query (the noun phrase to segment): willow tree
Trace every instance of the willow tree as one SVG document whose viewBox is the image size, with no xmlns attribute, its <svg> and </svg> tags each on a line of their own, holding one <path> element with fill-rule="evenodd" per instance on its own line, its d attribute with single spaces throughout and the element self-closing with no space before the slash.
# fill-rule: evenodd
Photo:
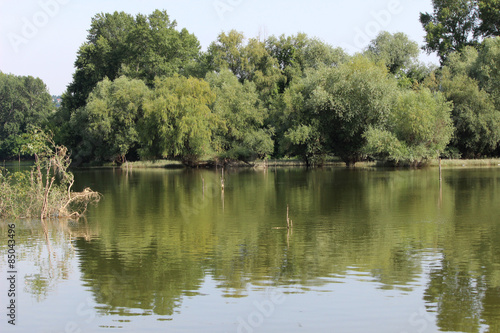
<svg viewBox="0 0 500 333">
<path fill-rule="evenodd" d="M 133 150 L 137 149 L 137 145 L 139 141 L 139 136 L 137 130 L 137 123 L 143 114 L 143 103 L 149 94 L 149 90 L 143 81 L 132 79 L 125 77 L 121 77 L 113 81 L 106 78 L 98 84 L 89 97 L 86 106 L 83 111 L 85 114 L 86 127 L 81 123 L 73 125 L 83 127 L 83 131 L 82 135 L 87 143 L 92 146 L 92 149 L 90 158 L 102 161 L 116 161 L 121 163 L 126 161 L 126 156 Z"/>
<path fill-rule="evenodd" d="M 452 106 L 441 93 L 434 93 L 427 89 L 423 89 L 418 91 L 408 90 L 401 92 L 389 116 L 389 120 L 384 127 L 370 127 L 363 135 L 366 139 L 365 151 L 375 158 L 390 161 L 398 165 L 418 166 L 433 158 L 438 157 L 446 148 L 452 137 L 454 129 L 451 117 Z"/>
<path fill-rule="evenodd" d="M 254 83 L 247 81 L 241 84 L 238 79 L 230 70 L 226 69 L 218 73 L 209 73 L 206 78 L 216 96 L 215 100 L 211 107 L 214 113 L 220 120 L 219 125 L 214 133 L 214 147 L 222 159 L 233 159 L 245 161 L 251 161 L 257 158 L 262 158 L 272 153 L 274 148 L 274 143 L 271 137 L 271 130 L 264 127 L 264 122 L 268 115 L 267 109 L 263 107 Z"/>
<path fill-rule="evenodd" d="M 321 142 L 327 152 L 337 155 L 350 167 L 364 158 L 362 150 L 365 143 L 364 132 L 371 126 L 377 127 L 387 122 L 394 101 L 394 97 L 398 90 L 397 81 L 389 75 L 384 64 L 375 64 L 366 57 L 359 55 L 336 67 L 325 67 L 310 72 L 306 78 L 296 83 L 298 87 L 295 93 L 297 97 L 291 100 L 292 105 L 289 116 L 298 120 L 291 128 L 305 124 L 317 133 L 314 140 Z M 309 136 L 314 133 L 309 130 Z"/>
<path fill-rule="evenodd" d="M 208 107 L 215 101 L 215 96 L 206 81 L 194 78 L 187 78 L 176 75 L 172 77 L 159 78 L 155 79 L 154 88 L 149 98 L 144 102 L 144 116 L 139 123 L 139 131 L 141 146 L 140 154 L 146 158 L 156 158 L 167 157 L 179 159 L 187 165 L 196 165 L 201 158 L 214 154 L 211 145 L 212 132 L 216 125 L 217 118 Z"/>
<path fill-rule="evenodd" d="M 480 88 L 477 81 L 465 75 L 459 75 L 451 76 L 446 67 L 441 82 L 441 86 L 445 95 L 453 104 L 452 118 L 456 129 L 456 133 L 450 145 L 459 151 L 460 155 L 466 158 L 475 158 L 485 156 L 491 156 L 497 147 L 500 141 L 500 112 L 495 107 L 494 98 L 484 90 Z"/>
</svg>

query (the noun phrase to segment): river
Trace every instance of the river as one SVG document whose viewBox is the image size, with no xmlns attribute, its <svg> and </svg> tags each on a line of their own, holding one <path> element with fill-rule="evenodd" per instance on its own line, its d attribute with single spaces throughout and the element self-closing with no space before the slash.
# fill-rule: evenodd
<svg viewBox="0 0 500 333">
<path fill-rule="evenodd" d="M 1 332 L 392 332 L 396 333 L 429 332 L 500 332 L 500 168 L 444 168 L 441 183 L 437 169 L 410 170 L 358 169 L 331 168 L 308 170 L 302 168 L 255 170 L 247 169 L 225 170 L 224 192 L 220 187 L 221 170 L 113 169 L 76 170 L 76 190 L 88 186 L 103 194 L 103 199 L 78 221 L 1 221 L 2 240 L 7 240 L 8 224 L 15 223 L 17 262 L 16 327 L 7 324 L 6 310 L 2 311 Z M 4 259 L 0 262 L 2 309 L 7 307 L 7 241 L 2 241 L 0 248 Z"/>
</svg>

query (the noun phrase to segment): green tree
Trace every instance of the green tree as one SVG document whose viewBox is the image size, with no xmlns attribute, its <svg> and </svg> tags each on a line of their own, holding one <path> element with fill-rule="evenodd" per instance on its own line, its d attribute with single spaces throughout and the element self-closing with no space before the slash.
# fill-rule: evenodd
<svg viewBox="0 0 500 333">
<path fill-rule="evenodd" d="M 478 38 L 477 32 L 478 26 L 478 9 L 476 0 L 433 0 L 433 13 L 420 13 L 420 21 L 426 32 L 426 44 L 424 48 L 428 53 L 437 52 L 443 64 L 449 54 L 455 51 L 461 51 L 465 46 L 472 45 L 476 45 Z"/>
<path fill-rule="evenodd" d="M 247 42 L 244 34 L 231 29 L 227 34 L 223 32 L 218 36 L 217 41 L 212 43 L 209 47 L 207 53 L 208 66 L 215 72 L 220 72 L 225 69 L 229 69 L 241 82 L 248 80 L 254 82 L 263 100 L 267 100 L 278 92 L 278 83 L 281 78 L 281 74 L 278 68 L 277 60 L 267 51 L 265 43 L 256 38 L 250 38 Z"/>
<path fill-rule="evenodd" d="M 465 75 L 458 75 L 451 78 L 448 71 L 445 67 L 442 83 L 442 88 L 447 99 L 453 102 L 453 107 L 452 118 L 456 129 L 456 133 L 451 143 L 465 158 L 473 158 L 492 154 L 500 141 L 500 112 L 496 110 L 490 94 L 478 87 L 478 82 Z"/>
<path fill-rule="evenodd" d="M 320 74 L 311 69 L 310 74 L 300 80 L 295 80 L 285 92 L 283 98 L 285 106 L 283 114 L 284 132 L 280 140 L 280 152 L 282 155 L 297 156 L 309 166 L 316 164 L 322 160 L 326 151 L 324 136 L 320 131 L 320 120 L 315 111 L 307 105 L 308 101 L 307 97 L 311 95 L 316 86 L 318 78 Z"/>
<path fill-rule="evenodd" d="M 443 152 L 450 141 L 454 131 L 452 121 L 450 117 L 451 105 L 441 93 L 434 93 L 425 88 L 417 91 L 411 90 L 403 91 L 399 96 L 385 127 L 371 127 L 363 134 L 367 141 L 365 151 L 376 158 L 392 161 L 396 164 L 404 164 L 414 166 L 420 165 L 430 158 L 436 157 Z"/>
<path fill-rule="evenodd" d="M 126 63 L 129 54 L 127 42 L 128 36 L 135 24 L 134 16 L 121 12 L 114 12 L 113 14 L 107 13 L 101 13 L 96 15 L 92 18 L 90 27 L 86 42 L 80 46 L 75 63 L 76 70 L 73 75 L 73 79 L 68 86 L 67 90 L 63 96 L 63 110 L 69 113 L 80 107 L 85 106 L 88 96 L 97 84 L 106 77 L 113 80 L 119 76 L 122 65 Z"/>
<path fill-rule="evenodd" d="M 478 81 L 479 87 L 491 95 L 495 102 L 497 109 L 500 109 L 500 36 L 493 38 L 487 38 L 480 44 L 478 49 L 471 47 L 466 47 L 460 52 L 451 53 L 445 65 L 450 71 L 452 75 L 466 75 L 473 79 Z"/>
<path fill-rule="evenodd" d="M 479 17 L 481 21 L 480 25 L 478 30 L 483 37 L 487 37 L 500 36 L 500 18 L 499 14 L 500 10 L 500 0 L 478 0 L 479 12 Z"/>
<path fill-rule="evenodd" d="M 364 158 L 362 149 L 365 143 L 364 132 L 371 126 L 380 126 L 386 123 L 394 101 L 395 94 L 398 90 L 397 81 L 389 75 L 385 65 L 374 63 L 362 55 L 357 55 L 350 60 L 335 67 L 321 67 L 317 70 L 310 69 L 304 78 L 293 83 L 285 94 L 286 109 L 285 114 L 288 125 L 282 143 L 287 149 L 299 154 L 307 163 L 316 156 L 320 156 L 326 153 L 332 153 L 340 157 L 350 167 Z"/>
<path fill-rule="evenodd" d="M 460 52 L 454 52 L 448 56 L 445 67 L 439 72 L 435 81 L 432 85 L 433 89 L 442 91 L 450 102 L 454 103 L 452 118 L 457 132 L 451 143 L 451 147 L 461 153 L 463 157 L 471 158 L 483 156 L 494 155 L 499 140 L 500 94 L 499 76 L 500 38 L 487 38 L 481 43 L 479 50 L 473 47 L 466 47 Z"/>
<path fill-rule="evenodd" d="M 152 84 L 156 76 L 172 75 L 176 73 L 183 73 L 184 68 L 190 66 L 198 58 L 200 46 L 195 36 L 184 29 L 180 31 L 176 30 L 176 21 L 171 21 L 166 11 L 157 10 L 147 16 L 140 14 L 135 17 L 123 12 L 116 12 L 112 14 L 98 14 L 93 18 L 86 41 L 79 49 L 75 63 L 76 70 L 66 92 L 63 97 L 63 102 L 67 113 L 85 105 L 88 96 L 95 86 L 106 77 L 113 80 L 124 74 L 136 78 L 145 80 L 148 84 Z"/>
<path fill-rule="evenodd" d="M 455 51 L 460 51 L 466 46 L 472 46 L 477 47 L 480 42 L 485 38 L 490 37 L 495 37 L 500 35 L 500 0 L 432 0 L 434 9 L 433 13 L 420 13 L 420 21 L 426 32 L 426 44 L 423 48 L 429 52 L 437 52 L 443 64 L 449 54 Z"/>
<path fill-rule="evenodd" d="M 320 165 L 324 162 L 325 156 L 325 150 L 317 120 L 313 120 L 310 124 L 298 124 L 293 127 L 288 129 L 284 134 L 281 144 L 282 153 L 286 153 L 287 155 L 296 156 L 305 162 L 307 167 L 315 165 Z"/>
<path fill-rule="evenodd" d="M 440 79 L 440 86 L 448 99 L 454 102 L 453 117 L 454 123 L 458 133 L 452 142 L 452 147 L 456 148 L 465 157 L 469 158 L 489 155 L 493 155 L 499 140 L 498 134 L 500 111 L 500 87 L 497 81 L 500 77 L 498 73 L 498 57 L 500 53 L 500 38 L 486 38 L 482 43 L 479 51 L 471 47 L 465 47 L 461 53 L 454 53 L 450 55 L 442 71 Z"/>
<path fill-rule="evenodd" d="M 85 113 L 81 115 L 85 119 L 86 125 L 83 136 L 88 142 L 84 143 L 91 146 L 92 158 L 97 160 L 104 161 L 108 160 L 122 162 L 126 162 L 126 157 L 132 150 L 136 150 L 139 140 L 139 136 L 137 130 L 137 122 L 143 115 L 143 105 L 144 101 L 148 96 L 149 90 L 143 81 L 132 79 L 123 76 L 113 81 L 111 81 L 107 78 L 100 82 L 89 96 L 86 107 L 78 110 Z M 75 121 L 75 126 L 83 126 L 80 117 L 74 116 L 79 121 Z"/>
<path fill-rule="evenodd" d="M 473 68 L 473 77 L 479 81 L 479 86 L 490 94 L 495 102 L 496 109 L 500 111 L 500 37 L 496 37 L 494 38 L 487 38 L 483 41 L 475 64 Z"/>
<path fill-rule="evenodd" d="M 214 146 L 220 157 L 225 158 L 247 161 L 253 160 L 257 158 L 262 158 L 273 152 L 274 144 L 271 135 L 270 130 L 264 128 L 264 122 L 267 116 L 267 111 L 262 105 L 254 83 L 249 81 L 240 84 L 238 79 L 230 70 L 226 69 L 218 73 L 209 73 L 206 79 L 216 97 L 215 101 L 211 107 L 213 112 L 220 121 L 220 126 L 218 130 L 214 132 Z"/>
<path fill-rule="evenodd" d="M 390 73 L 394 74 L 398 74 L 402 71 L 406 71 L 417 61 L 419 54 L 419 48 L 417 43 L 410 40 L 406 34 L 400 32 L 398 33 L 392 34 L 386 31 L 382 31 L 377 36 L 368 46 L 365 53 L 376 62 L 380 61 L 386 65 Z"/>
<path fill-rule="evenodd" d="M 206 81 L 194 78 L 187 78 L 176 75 L 172 77 L 156 78 L 155 87 L 150 97 L 144 104 L 144 116 L 139 123 L 139 133 L 142 147 L 140 152 L 142 156 L 155 158 L 164 157 L 178 158 L 188 165 L 196 165 L 200 158 L 213 154 L 211 143 L 212 132 L 216 124 L 217 120 L 209 107 L 215 100 L 215 96 Z"/>
<path fill-rule="evenodd" d="M 312 77 L 307 79 L 302 93 L 304 100 L 303 111 L 313 119 L 317 119 L 318 129 L 327 147 L 328 151 L 340 157 L 348 166 L 352 166 L 357 162 L 363 159 L 362 149 L 365 144 L 364 132 L 371 126 L 378 127 L 386 123 L 390 114 L 398 89 L 396 80 L 388 75 L 386 67 L 382 64 L 375 64 L 365 57 L 359 55 L 354 57 L 349 61 L 336 67 L 325 68 L 311 72 Z"/>
<path fill-rule="evenodd" d="M 265 42 L 261 41 L 256 38 L 251 38 L 246 46 L 244 50 L 247 61 L 247 79 L 255 83 L 257 89 L 262 100 L 266 102 L 266 104 L 272 103 L 273 98 L 275 98 L 279 91 L 279 83 L 282 78 L 282 74 L 278 67 L 277 61 L 268 51 L 265 46 Z"/>
<path fill-rule="evenodd" d="M 214 71 L 219 72 L 224 69 L 229 69 L 240 81 L 244 81 L 248 76 L 247 70 L 248 60 L 245 55 L 244 46 L 245 37 L 242 33 L 235 30 L 232 30 L 227 33 L 223 32 L 218 36 L 217 41 L 211 43 L 207 51 L 208 56 L 207 59 L 209 68 Z"/>
<path fill-rule="evenodd" d="M 194 62 L 198 59 L 200 46 L 198 39 L 184 28 L 177 32 L 176 28 L 177 24 L 175 20 L 171 21 L 166 11 L 155 10 L 153 13 L 147 16 L 140 14 L 136 16 L 135 23 L 127 37 L 128 53 L 126 63 L 122 64 L 121 73 L 130 77 L 144 80 L 148 85 L 152 85 L 156 77 L 171 76 L 176 73 L 181 74 L 186 74 L 186 68 L 192 67 Z"/>
<path fill-rule="evenodd" d="M 340 48 L 335 48 L 315 38 L 310 38 L 305 33 L 301 33 L 291 36 L 282 35 L 278 37 L 272 36 L 266 39 L 266 48 L 271 56 L 277 60 L 277 65 L 281 72 L 281 77 L 278 82 L 278 95 L 268 104 L 269 114 L 268 124 L 275 129 L 274 139 L 278 144 L 275 148 L 275 155 L 296 155 L 309 164 L 314 164 L 321 161 L 323 155 L 322 144 L 318 132 L 318 124 L 313 124 L 308 121 L 313 119 L 308 116 L 308 112 L 290 104 L 293 98 L 287 96 L 286 89 L 293 86 L 293 82 L 302 80 L 309 72 L 326 67 L 335 67 L 346 61 L 350 57 Z M 299 82 L 290 92 L 293 96 L 302 93 L 296 89 L 303 84 Z"/>
<path fill-rule="evenodd" d="M 335 48 L 315 38 L 309 38 L 305 33 L 300 33 L 292 36 L 281 35 L 280 37 L 271 36 L 266 41 L 266 47 L 271 56 L 277 60 L 279 68 L 282 72 L 284 78 L 280 86 L 280 92 L 283 92 L 286 87 L 288 87 L 294 78 L 300 78 L 304 76 L 306 69 L 312 68 L 317 69 L 322 66 L 335 66 L 347 60 L 349 55 L 341 48 Z"/>
<path fill-rule="evenodd" d="M 21 148 L 23 143 L 22 134 L 27 133 L 30 126 L 44 126 L 53 108 L 51 97 L 45 84 L 41 79 L 28 76 L 17 76 L 0 72 L 0 155 L 4 158 L 8 158 L 21 155 Z"/>
<path fill-rule="evenodd" d="M 477 49 L 468 45 L 467 47 L 463 48 L 461 52 L 454 52 L 449 55 L 445 63 L 445 67 L 449 68 L 449 69 L 453 75 L 465 75 L 473 78 L 477 76 L 475 72 L 475 69 L 479 53 Z"/>
</svg>

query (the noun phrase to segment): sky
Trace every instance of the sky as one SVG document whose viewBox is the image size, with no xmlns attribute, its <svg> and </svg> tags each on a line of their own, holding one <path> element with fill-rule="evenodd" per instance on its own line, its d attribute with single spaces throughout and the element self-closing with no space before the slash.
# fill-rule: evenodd
<svg viewBox="0 0 500 333">
<path fill-rule="evenodd" d="M 0 71 L 17 75 L 29 75 L 41 78 L 47 85 L 51 94 L 58 95 L 63 93 L 71 81 L 78 48 L 85 42 L 92 17 L 97 14 L 121 11 L 134 15 L 139 13 L 150 14 L 156 9 L 166 10 L 172 20 L 176 20 L 178 29 L 186 28 L 197 36 L 204 51 L 221 33 L 234 29 L 244 33 L 245 37 L 292 35 L 302 32 L 311 37 L 315 37 L 335 47 L 341 47 L 351 54 L 362 51 L 380 31 L 403 32 L 420 45 L 424 45 L 424 31 L 419 21 L 419 12 L 432 12 L 431 0 L 303 0 L 145 0 L 141 1 L 117 0 L 0 0 Z M 427 56 L 422 50 L 421 60 L 426 63 L 438 63 L 437 56 Z"/>
</svg>

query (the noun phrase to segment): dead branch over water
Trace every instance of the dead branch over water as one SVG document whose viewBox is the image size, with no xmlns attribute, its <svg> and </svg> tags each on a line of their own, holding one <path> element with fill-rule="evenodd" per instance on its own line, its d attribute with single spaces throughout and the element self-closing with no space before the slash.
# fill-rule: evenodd
<svg viewBox="0 0 500 333">
<path fill-rule="evenodd" d="M 54 145 L 51 135 L 35 130 L 31 135 L 29 143 L 23 148 L 34 156 L 35 162 L 30 171 L 9 173 L 5 170 L 0 170 L 0 218 L 30 218 L 38 216 L 42 219 L 53 218 L 78 218 L 86 212 L 89 204 L 99 202 L 101 195 L 87 187 L 81 192 L 73 192 L 74 176 L 68 169 L 71 162 L 70 155 L 66 147 Z"/>
</svg>

